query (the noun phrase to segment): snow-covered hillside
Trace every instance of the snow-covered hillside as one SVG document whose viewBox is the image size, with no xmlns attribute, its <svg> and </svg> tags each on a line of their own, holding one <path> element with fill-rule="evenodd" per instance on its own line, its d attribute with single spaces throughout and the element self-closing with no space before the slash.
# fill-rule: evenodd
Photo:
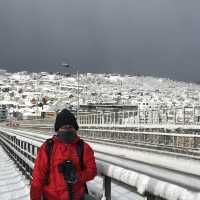
<svg viewBox="0 0 200 200">
<path fill-rule="evenodd" d="M 104 103 L 124 105 L 133 105 L 137 106 L 141 109 L 158 108 L 166 108 L 190 106 L 192 107 L 200 105 L 200 85 L 192 83 L 179 82 L 164 78 L 157 78 L 146 76 L 127 75 L 113 74 L 90 74 L 92 73 L 79 74 L 79 78 L 74 74 L 66 74 L 42 72 L 40 73 L 29 73 L 25 71 L 16 73 L 9 73 L 5 70 L 0 70 L 0 104 L 8 104 L 13 105 L 22 111 L 24 110 L 32 112 L 41 112 L 41 110 L 55 110 L 66 105 L 78 106 L 77 105 L 79 95 L 79 105 L 96 104 L 104 104 Z"/>
</svg>

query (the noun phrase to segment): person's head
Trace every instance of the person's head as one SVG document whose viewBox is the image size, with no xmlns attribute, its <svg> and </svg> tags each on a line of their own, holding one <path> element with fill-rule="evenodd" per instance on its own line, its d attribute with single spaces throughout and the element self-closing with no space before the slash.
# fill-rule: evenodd
<svg viewBox="0 0 200 200">
<path fill-rule="evenodd" d="M 79 128 L 78 124 L 75 117 L 71 112 L 66 109 L 64 109 L 59 113 L 58 114 L 56 118 L 54 126 L 55 132 L 62 131 L 67 129 L 71 131 L 77 131 Z"/>
<path fill-rule="evenodd" d="M 79 128 L 78 124 L 77 123 L 76 119 L 72 113 L 66 109 L 64 109 L 57 115 L 54 127 L 56 132 L 57 132 L 57 137 L 61 140 L 66 144 L 71 142 L 74 141 L 77 137 L 76 132 Z"/>
</svg>

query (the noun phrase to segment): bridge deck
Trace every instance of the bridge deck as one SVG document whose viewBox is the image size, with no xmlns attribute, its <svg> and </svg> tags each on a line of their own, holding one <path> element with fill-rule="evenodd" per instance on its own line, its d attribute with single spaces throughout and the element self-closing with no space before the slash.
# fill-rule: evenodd
<svg viewBox="0 0 200 200">
<path fill-rule="evenodd" d="M 6 153 L 2 147 L 1 145 L 0 147 L 0 199 L 3 200 L 29 200 L 29 191 L 28 187 L 25 183 L 25 181 L 13 162 Z"/>
</svg>

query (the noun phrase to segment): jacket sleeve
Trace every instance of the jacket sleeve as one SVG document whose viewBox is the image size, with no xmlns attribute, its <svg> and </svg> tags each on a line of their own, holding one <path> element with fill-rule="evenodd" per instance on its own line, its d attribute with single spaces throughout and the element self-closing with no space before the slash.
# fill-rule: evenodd
<svg viewBox="0 0 200 200">
<path fill-rule="evenodd" d="M 84 151 L 83 162 L 84 170 L 79 172 L 78 175 L 78 177 L 79 181 L 84 182 L 91 180 L 97 175 L 97 171 L 95 159 L 93 150 L 92 149 L 87 143 L 84 143 Z"/>
<path fill-rule="evenodd" d="M 42 196 L 43 189 L 45 182 L 47 167 L 47 162 L 48 158 L 45 149 L 45 142 L 39 149 L 35 162 L 35 163 L 32 175 L 33 179 L 32 180 L 30 191 L 30 199 L 33 200 L 41 200 Z"/>
</svg>

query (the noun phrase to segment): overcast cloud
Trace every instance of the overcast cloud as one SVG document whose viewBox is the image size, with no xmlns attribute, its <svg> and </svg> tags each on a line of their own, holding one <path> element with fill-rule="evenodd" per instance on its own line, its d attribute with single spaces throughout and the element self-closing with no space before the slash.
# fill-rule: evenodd
<svg viewBox="0 0 200 200">
<path fill-rule="evenodd" d="M 92 0 L 0 0 L 0 66 L 11 71 L 27 70 L 30 71 L 62 71 L 60 64 L 64 61 L 74 64 L 83 72 L 98 72 L 136 73 L 171 78 L 181 80 L 200 81 L 200 0 Z"/>
</svg>

